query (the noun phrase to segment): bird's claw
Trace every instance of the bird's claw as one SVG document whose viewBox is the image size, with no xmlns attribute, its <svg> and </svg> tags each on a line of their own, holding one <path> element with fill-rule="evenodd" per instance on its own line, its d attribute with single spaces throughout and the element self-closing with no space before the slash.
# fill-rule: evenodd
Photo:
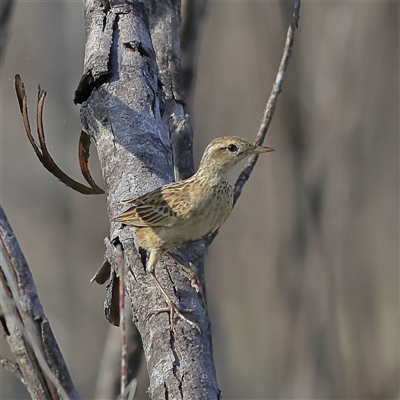
<svg viewBox="0 0 400 400">
<path fill-rule="evenodd" d="M 193 272 L 190 274 L 188 274 L 188 278 L 190 281 L 191 285 L 195 290 L 197 294 L 201 294 L 201 290 L 196 278 L 195 273 Z"/>
<path fill-rule="evenodd" d="M 197 280 L 195 272 L 191 271 L 188 267 L 183 264 L 179 263 L 182 267 L 180 268 L 172 264 L 168 265 L 171 268 L 185 276 L 190 282 L 192 288 L 194 288 L 197 294 L 201 301 L 202 305 L 205 310 L 206 306 L 204 297 L 203 292 Z"/>
<path fill-rule="evenodd" d="M 194 312 L 190 309 L 180 309 L 170 298 L 156 277 L 154 271 L 151 271 L 150 274 L 152 277 L 161 294 L 167 303 L 167 307 L 152 311 L 148 314 L 158 314 L 162 312 L 168 312 L 170 317 L 170 322 L 172 330 L 174 330 L 175 324 L 175 320 L 174 316 L 175 314 L 184 321 L 194 328 L 196 328 L 201 335 L 201 331 L 198 325 L 192 321 L 182 314 L 182 312 Z"/>
<path fill-rule="evenodd" d="M 161 308 L 154 310 L 150 311 L 148 315 L 156 315 L 165 312 L 169 313 L 171 327 L 172 327 L 173 330 L 175 326 L 175 315 L 187 323 L 192 327 L 198 330 L 201 335 L 201 331 L 198 325 L 192 321 L 183 314 L 183 312 L 190 313 L 194 311 L 195 310 L 189 309 L 180 309 L 175 303 L 170 300 L 168 302 L 166 299 L 167 303 L 167 307 Z"/>
</svg>

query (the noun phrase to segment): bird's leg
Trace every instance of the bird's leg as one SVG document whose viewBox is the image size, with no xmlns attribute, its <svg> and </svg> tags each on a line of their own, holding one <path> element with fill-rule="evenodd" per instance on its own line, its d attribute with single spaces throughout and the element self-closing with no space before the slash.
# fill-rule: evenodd
<svg viewBox="0 0 400 400">
<path fill-rule="evenodd" d="M 191 326 L 196 329 L 201 333 L 199 326 L 195 323 L 182 314 L 182 312 L 191 312 L 194 310 L 188 309 L 180 309 L 170 298 L 158 280 L 155 275 L 155 270 L 149 271 L 156 285 L 167 304 L 167 307 L 152 311 L 148 314 L 158 314 L 164 312 L 168 312 L 170 316 L 170 323 L 173 330 L 175 325 L 174 318 L 174 313 L 180 318 L 185 321 Z"/>
<path fill-rule="evenodd" d="M 174 331 L 175 322 L 174 317 L 175 314 L 180 318 L 185 321 L 191 326 L 197 329 L 201 333 L 200 329 L 197 324 L 196 324 L 183 315 L 182 312 L 191 312 L 194 310 L 188 309 L 180 309 L 170 298 L 155 275 L 155 268 L 157 261 L 166 253 L 163 251 L 159 251 L 155 250 L 149 252 L 149 257 L 148 262 L 142 253 L 142 262 L 145 261 L 146 272 L 151 275 L 159 291 L 167 303 L 167 307 L 152 311 L 148 314 L 158 314 L 162 312 L 168 312 L 170 316 L 170 321 L 171 327 Z"/>
<path fill-rule="evenodd" d="M 145 271 L 147 268 L 147 254 L 146 250 L 142 247 L 140 247 L 139 245 L 138 250 L 141 260 L 143 267 L 144 265 Z"/>
</svg>

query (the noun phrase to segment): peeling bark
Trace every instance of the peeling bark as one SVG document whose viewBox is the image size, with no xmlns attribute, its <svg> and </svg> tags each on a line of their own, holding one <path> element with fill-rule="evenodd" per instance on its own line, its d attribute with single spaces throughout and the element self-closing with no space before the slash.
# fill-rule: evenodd
<svg viewBox="0 0 400 400">
<path fill-rule="evenodd" d="M 165 303 L 154 284 L 145 271 L 129 229 L 114 222 L 113 218 L 121 212 L 119 201 L 140 195 L 173 180 L 173 159 L 167 122 L 164 114 L 167 102 L 171 98 L 181 101 L 180 87 L 166 82 L 175 82 L 168 74 L 176 74 L 174 68 L 179 69 L 179 63 L 167 71 L 158 66 L 150 32 L 154 28 L 153 34 L 167 26 L 169 21 L 180 21 L 178 2 L 164 3 L 162 9 L 147 7 L 147 12 L 152 12 L 148 19 L 144 3 L 137 1 L 119 1 L 105 7 L 104 2 L 93 0 L 85 2 L 85 18 L 87 35 L 84 74 L 77 91 L 79 101 L 88 96 L 81 109 L 82 129 L 91 136 L 96 144 L 104 180 L 111 229 L 104 267 L 110 274 L 109 291 L 115 283 L 111 281 L 118 275 L 114 248 L 116 243 L 121 243 L 125 253 L 125 283 L 135 324 L 141 335 L 150 378 L 149 395 L 153 398 L 218 398 L 219 394 L 213 360 L 209 319 L 199 297 L 187 279 L 167 266 L 176 265 L 173 259 L 166 257 L 157 266 L 156 273 L 161 283 L 173 300 L 183 308 L 191 308 L 190 318 L 200 326 L 201 334 L 181 320 L 177 320 L 175 329 L 171 330 L 169 316 L 165 313 L 149 315 L 150 311 L 165 307 Z M 190 246 L 190 258 L 196 265 L 203 264 L 206 251 L 204 244 L 198 243 Z M 156 46 L 156 51 L 162 53 L 164 44 Z M 171 59 L 172 65 L 176 60 L 174 55 Z M 163 15 L 154 15 L 161 10 Z M 162 87 L 166 88 L 167 95 L 163 92 Z M 168 21 L 163 23 L 165 15 Z"/>
</svg>

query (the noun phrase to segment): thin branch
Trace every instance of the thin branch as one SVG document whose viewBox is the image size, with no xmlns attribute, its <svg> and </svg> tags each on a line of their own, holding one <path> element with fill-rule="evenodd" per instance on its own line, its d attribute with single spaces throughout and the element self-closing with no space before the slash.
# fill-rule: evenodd
<svg viewBox="0 0 400 400">
<path fill-rule="evenodd" d="M 64 184 L 78 192 L 84 194 L 102 194 L 105 192 L 95 184 L 90 174 L 87 163 L 89 156 L 89 149 L 84 147 L 85 143 L 80 145 L 79 152 L 79 160 L 81 167 L 82 174 L 91 186 L 91 188 L 78 182 L 71 178 L 60 169 L 52 158 L 47 149 L 44 132 L 43 123 L 43 109 L 46 92 L 39 87 L 38 91 L 37 114 L 37 128 L 39 143 L 33 138 L 28 116 L 27 107 L 27 98 L 24 85 L 19 75 L 15 75 L 15 88 L 27 136 L 37 156 L 44 167 Z M 85 144 L 90 145 L 90 141 Z M 81 151 L 81 145 L 83 148 Z"/>
<path fill-rule="evenodd" d="M 25 385 L 26 385 L 26 383 L 20 369 L 19 365 L 4 357 L 0 357 L 0 365 L 3 369 L 8 371 L 12 373 Z"/>
<path fill-rule="evenodd" d="M 298 23 L 300 16 L 300 12 L 301 0 L 295 0 L 291 25 L 289 26 L 286 38 L 283 54 L 270 96 L 266 105 L 260 126 L 254 142 L 256 146 L 261 146 L 263 143 L 273 116 L 276 108 L 279 94 L 282 90 L 282 84 L 284 77 L 291 55 L 294 39 L 295 30 L 298 28 Z M 244 186 L 252 172 L 258 159 L 258 155 L 251 156 L 242 170 L 235 184 L 234 193 L 234 201 L 233 206 L 235 205 L 242 192 Z M 209 247 L 220 230 L 218 229 L 211 235 L 204 239 L 205 245 Z"/>
<path fill-rule="evenodd" d="M 28 339 L 28 335 L 23 323 L 18 309 L 9 285 L 9 279 L 5 277 L 4 268 L 9 270 L 9 262 L 5 261 L 4 253 L 1 259 L 2 268 L 0 271 L 0 310 L 2 317 L 2 324 L 4 331 L 6 340 L 9 346 L 11 351 L 15 356 L 22 377 L 27 390 L 31 395 L 33 399 L 37 399 L 41 398 L 48 399 L 52 399 L 54 391 L 50 389 L 44 373 L 38 364 L 35 352 L 32 345 Z M 16 377 L 20 376 L 17 372 Z"/>
<path fill-rule="evenodd" d="M 119 272 L 119 299 L 120 321 L 121 345 L 121 367 L 120 372 L 121 376 L 120 387 L 120 395 L 122 399 L 126 399 L 126 389 L 128 381 L 127 358 L 127 336 L 126 321 L 125 298 L 125 266 L 123 249 L 121 244 L 116 245 L 116 251 L 118 260 Z"/>
<path fill-rule="evenodd" d="M 259 146 L 263 144 L 266 135 L 277 105 L 278 97 L 282 89 L 282 84 L 287 67 L 291 56 L 294 39 L 295 30 L 297 29 L 300 15 L 301 0 L 295 0 L 291 25 L 290 25 L 288 30 L 282 58 L 270 96 L 266 105 L 260 126 L 254 143 Z M 234 192 L 234 204 L 236 203 L 241 194 L 242 190 L 250 175 L 258 159 L 258 156 L 251 157 L 246 165 L 241 172 L 236 182 Z"/>
<path fill-rule="evenodd" d="M 100 399 L 107 399 L 116 398 L 120 392 L 120 346 L 120 330 L 113 327 L 110 327 L 106 341 L 104 345 L 104 352 L 100 363 L 98 376 L 96 384 L 96 389 L 95 398 Z M 142 364 L 143 358 L 143 349 L 140 335 L 131 319 L 129 319 L 127 328 L 128 334 L 128 381 L 130 381 L 124 392 L 128 400 L 135 390 L 135 382 Z"/>
</svg>

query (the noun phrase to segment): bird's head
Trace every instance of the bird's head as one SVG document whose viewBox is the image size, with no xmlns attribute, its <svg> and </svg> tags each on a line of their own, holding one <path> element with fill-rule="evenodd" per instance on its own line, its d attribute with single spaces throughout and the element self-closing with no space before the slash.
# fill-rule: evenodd
<svg viewBox="0 0 400 400">
<path fill-rule="evenodd" d="M 200 169 L 206 168 L 217 170 L 221 173 L 229 172 L 235 165 L 249 156 L 273 151 L 272 148 L 264 146 L 256 146 L 239 137 L 231 136 L 215 138 L 206 148 L 200 163 Z"/>
</svg>

